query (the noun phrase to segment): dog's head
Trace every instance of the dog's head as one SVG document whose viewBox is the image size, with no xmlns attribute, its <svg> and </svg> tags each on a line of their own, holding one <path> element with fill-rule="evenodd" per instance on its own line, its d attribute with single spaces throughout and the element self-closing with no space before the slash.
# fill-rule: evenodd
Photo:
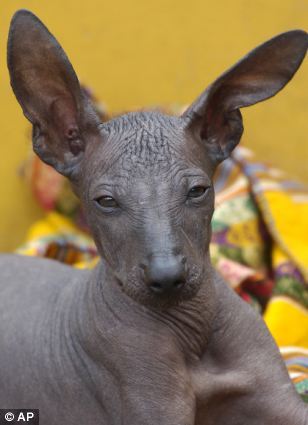
<svg viewBox="0 0 308 425">
<path fill-rule="evenodd" d="M 71 179 L 74 189 L 80 198 L 100 254 L 108 264 L 125 292 L 142 303 L 171 303 L 190 298 L 197 293 L 201 283 L 206 281 L 210 235 L 210 224 L 214 206 L 212 176 L 217 164 L 228 157 L 241 138 L 243 129 L 240 109 L 273 96 L 286 85 L 301 64 L 307 49 L 307 33 L 297 30 L 279 35 L 255 49 L 211 84 L 180 118 L 154 112 L 129 113 L 102 124 L 88 100 L 82 92 L 76 75 L 64 51 L 43 24 L 29 11 L 18 11 L 12 21 L 8 44 L 8 64 L 13 89 L 25 115 L 33 125 L 33 148 L 42 160 Z"/>
</svg>

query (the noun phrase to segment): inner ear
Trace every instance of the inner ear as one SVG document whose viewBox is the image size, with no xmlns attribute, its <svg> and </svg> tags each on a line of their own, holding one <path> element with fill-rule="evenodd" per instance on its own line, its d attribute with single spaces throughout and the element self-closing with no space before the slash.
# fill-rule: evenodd
<svg viewBox="0 0 308 425">
<path fill-rule="evenodd" d="M 220 162 L 227 158 L 239 142 L 242 136 L 244 129 L 243 124 L 242 115 L 239 109 L 232 110 L 228 111 L 221 108 L 215 108 L 205 111 L 204 116 L 195 116 L 188 127 L 189 131 L 193 131 L 207 146 L 209 155 L 214 162 Z"/>
<path fill-rule="evenodd" d="M 73 155 L 79 155 L 79 153 L 84 151 L 85 145 L 82 139 L 78 122 L 77 118 L 78 116 L 78 112 L 75 104 L 72 98 L 59 97 L 50 105 L 50 109 L 49 114 L 53 122 L 52 125 L 57 128 L 58 132 L 68 145 L 69 149 Z"/>
</svg>

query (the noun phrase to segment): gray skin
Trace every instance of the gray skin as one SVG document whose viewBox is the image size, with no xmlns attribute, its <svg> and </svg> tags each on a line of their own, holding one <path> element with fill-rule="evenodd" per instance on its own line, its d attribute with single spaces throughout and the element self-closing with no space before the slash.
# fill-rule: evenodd
<svg viewBox="0 0 308 425">
<path fill-rule="evenodd" d="M 41 424 L 130 425 L 252 425 L 256 424 L 303 425 L 308 423 L 307 409 L 297 394 L 274 342 L 261 318 L 233 292 L 212 268 L 209 257 L 210 225 L 214 207 L 212 177 L 217 164 L 229 155 L 240 139 L 243 127 L 239 109 L 273 96 L 290 80 L 304 58 L 307 48 L 307 33 L 298 30 L 279 35 L 254 50 L 212 84 L 180 118 L 153 112 L 130 113 L 102 124 L 81 91 L 76 75 L 62 48 L 40 21 L 28 11 L 19 11 L 12 20 L 8 46 L 8 64 L 13 89 L 25 115 L 33 125 L 33 147 L 40 157 L 70 179 L 74 190 L 80 198 L 101 257 L 99 265 L 92 271 L 79 271 L 49 260 L 12 256 L 1 256 L 0 317 L 0 408 L 40 408 Z"/>
</svg>

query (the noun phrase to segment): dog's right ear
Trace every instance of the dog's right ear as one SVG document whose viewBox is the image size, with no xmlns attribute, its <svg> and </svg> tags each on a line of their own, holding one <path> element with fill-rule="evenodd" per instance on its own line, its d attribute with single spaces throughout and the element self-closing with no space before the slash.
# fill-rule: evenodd
<svg viewBox="0 0 308 425">
<path fill-rule="evenodd" d="M 87 135 L 97 129 L 98 119 L 82 92 L 76 75 L 65 53 L 57 41 L 39 19 L 29 11 L 20 10 L 13 17 L 10 28 L 8 42 L 8 66 L 13 90 L 23 110 L 24 114 L 33 125 L 33 148 L 43 161 L 51 165 L 61 173 L 72 178 L 77 171 L 85 150 Z"/>
<path fill-rule="evenodd" d="M 249 106 L 272 97 L 282 89 L 293 77 L 305 57 L 308 46 L 308 34 L 301 30 L 293 30 L 279 35 L 262 44 L 253 50 L 211 84 L 183 114 L 188 132 L 198 139 L 207 150 L 210 157 L 216 164 L 228 157 L 239 142 L 243 131 L 243 126 L 240 108 Z"/>
</svg>

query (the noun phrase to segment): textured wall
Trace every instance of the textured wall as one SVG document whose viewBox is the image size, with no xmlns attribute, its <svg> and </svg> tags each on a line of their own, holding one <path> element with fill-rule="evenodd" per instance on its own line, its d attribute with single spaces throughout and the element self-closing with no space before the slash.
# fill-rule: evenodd
<svg viewBox="0 0 308 425">
<path fill-rule="evenodd" d="M 35 204 L 28 189 L 18 176 L 18 169 L 28 150 L 27 134 L 29 127 L 11 93 L 5 62 L 7 32 L 10 18 L 15 10 L 24 7 L 33 11 L 43 20 L 64 46 L 81 80 L 91 86 L 99 98 L 115 111 L 160 104 L 185 104 L 191 101 L 218 75 L 256 45 L 279 32 L 295 28 L 306 28 L 308 15 L 308 2 L 304 0 L 230 0 L 218 1 L 196 0 L 116 0 L 107 2 L 102 0 L 39 0 L 2 0 L 0 10 L 0 108 L 1 112 L 0 199 L 0 250 L 10 250 L 23 239 L 27 226 L 42 213 Z M 303 180 L 308 181 L 308 145 L 307 141 L 308 127 L 307 113 L 308 109 L 307 85 L 308 79 L 308 60 L 293 82 L 275 98 L 244 111 L 246 129 L 243 142 L 254 149 L 258 156 L 284 168 Z"/>
</svg>

